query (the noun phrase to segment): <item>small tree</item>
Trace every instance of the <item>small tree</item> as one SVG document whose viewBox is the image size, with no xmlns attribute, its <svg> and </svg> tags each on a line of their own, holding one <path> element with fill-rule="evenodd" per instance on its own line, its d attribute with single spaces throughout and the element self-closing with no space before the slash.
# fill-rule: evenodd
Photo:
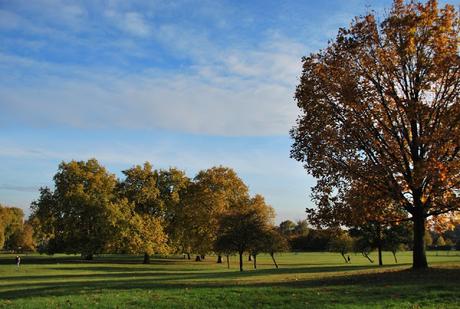
<svg viewBox="0 0 460 309">
<path fill-rule="evenodd" d="M 222 215 L 219 221 L 219 227 L 215 246 L 222 251 L 231 252 L 237 252 L 239 256 L 240 271 L 243 271 L 243 253 L 253 250 L 259 252 L 262 245 L 262 241 L 266 232 L 271 226 L 274 214 L 273 210 L 270 206 L 266 205 L 261 195 L 257 195 L 245 203 L 239 208 Z"/>
<path fill-rule="evenodd" d="M 353 238 L 348 235 L 348 233 L 339 230 L 331 240 L 329 244 L 329 247 L 330 251 L 335 252 L 339 252 L 343 258 L 346 264 L 350 262 L 345 255 L 346 253 L 350 252 L 353 248 Z"/>
<path fill-rule="evenodd" d="M 265 239 L 265 252 L 269 253 L 275 266 L 277 269 L 279 268 L 277 263 L 275 259 L 275 253 L 288 251 L 287 250 L 289 249 L 289 245 L 285 237 L 278 232 L 278 231 L 274 229 L 271 229 L 266 232 Z"/>
<path fill-rule="evenodd" d="M 372 248 L 371 244 L 367 238 L 360 236 L 362 237 L 359 237 L 355 238 L 354 245 L 353 247 L 355 252 L 358 252 L 362 254 L 365 258 L 369 260 L 370 263 L 374 263 L 374 262 L 370 257 L 369 255 L 373 248 Z"/>
<path fill-rule="evenodd" d="M 396 256 L 396 253 L 403 250 L 407 248 L 407 245 L 411 243 L 412 233 L 411 226 L 406 222 L 401 222 L 403 223 L 392 225 L 383 230 L 383 248 L 388 251 L 392 252 L 395 262 L 395 263 L 399 263 Z"/>
<path fill-rule="evenodd" d="M 424 236 L 424 243 L 426 247 L 431 246 L 433 243 L 433 239 L 430 231 L 427 231 Z"/>
<path fill-rule="evenodd" d="M 279 226 L 279 230 L 283 235 L 288 236 L 292 235 L 294 232 L 297 224 L 290 220 L 286 220 L 286 221 L 281 222 Z"/>
<path fill-rule="evenodd" d="M 243 213 L 235 212 L 224 215 L 220 220 L 219 234 L 216 240 L 216 246 L 222 250 L 220 251 L 235 252 L 239 253 L 239 265 L 240 271 L 243 271 L 243 253 L 249 250 L 257 240 L 264 228 L 264 223 L 260 221 L 255 212 L 251 211 L 252 212 Z"/>
</svg>

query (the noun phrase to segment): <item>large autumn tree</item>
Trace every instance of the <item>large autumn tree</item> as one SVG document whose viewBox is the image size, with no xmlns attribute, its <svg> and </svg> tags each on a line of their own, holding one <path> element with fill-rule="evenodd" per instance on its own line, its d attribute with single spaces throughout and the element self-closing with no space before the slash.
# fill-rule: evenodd
<svg viewBox="0 0 460 309">
<path fill-rule="evenodd" d="M 163 203 L 163 214 L 165 225 L 165 230 L 168 236 L 168 243 L 171 250 L 178 253 L 190 253 L 190 249 L 183 236 L 187 228 L 182 219 L 182 210 L 184 205 L 183 200 L 191 181 L 186 175 L 185 172 L 176 168 L 170 168 L 166 170 L 160 170 L 158 173 L 158 186 L 160 193 L 160 197 Z"/>
<path fill-rule="evenodd" d="M 427 268 L 424 239 L 427 218 L 459 209 L 460 175 L 460 103 L 459 14 L 451 4 L 439 9 L 437 1 L 431 0 L 424 4 L 412 1 L 406 5 L 403 0 L 395 0 L 392 8 L 380 24 L 373 13 L 355 19 L 348 29 L 340 29 L 336 39 L 322 51 L 303 58 L 303 70 L 295 96 L 301 115 L 291 133 L 293 138 L 292 157 L 304 163 L 307 170 L 318 179 L 314 196 L 321 205 L 330 209 L 344 204 L 351 190 L 361 187 L 384 203 L 370 207 L 369 211 L 380 207 L 379 214 L 388 214 L 391 221 L 393 212 L 404 212 L 413 222 L 413 269 Z M 367 209 L 359 206 L 361 213 Z"/>
<path fill-rule="evenodd" d="M 166 242 L 166 236 L 164 230 L 164 203 L 160 196 L 160 189 L 158 183 L 158 171 L 153 169 L 152 165 L 146 161 L 143 166 L 137 165 L 129 169 L 122 171 L 126 178 L 118 184 L 118 191 L 121 196 L 125 198 L 134 205 L 134 211 L 136 215 L 136 219 L 131 221 L 126 221 L 128 227 L 131 223 L 140 228 L 136 229 L 132 228 L 132 232 L 137 229 L 138 233 L 131 233 L 130 237 L 126 237 L 128 242 L 138 236 L 135 248 L 145 247 L 143 264 L 148 264 L 150 261 L 150 255 L 155 252 L 155 247 L 159 248 L 158 252 L 162 252 Z"/>
<path fill-rule="evenodd" d="M 62 252 L 73 253 L 80 253 L 86 259 L 92 259 L 94 254 L 98 254 L 105 251 L 108 243 L 115 237 L 113 227 L 117 225 L 118 201 L 115 191 L 117 182 L 115 176 L 109 172 L 94 159 L 86 161 L 78 161 L 62 162 L 54 177 L 55 189 L 41 188 L 39 199 L 32 203 L 31 221 L 34 225 L 40 238 L 48 253 Z"/>
</svg>

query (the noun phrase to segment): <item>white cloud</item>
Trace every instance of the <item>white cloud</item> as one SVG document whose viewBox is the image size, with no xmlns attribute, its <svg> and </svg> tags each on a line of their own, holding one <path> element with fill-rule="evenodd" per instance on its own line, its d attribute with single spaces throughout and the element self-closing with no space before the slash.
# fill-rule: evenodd
<svg viewBox="0 0 460 309">
<path fill-rule="evenodd" d="M 139 37 L 148 37 L 151 33 L 151 27 L 142 14 L 137 12 L 131 11 L 125 12 L 112 9 L 105 10 L 105 15 L 111 22 L 115 26 L 126 33 Z"/>
<path fill-rule="evenodd" d="M 5 105 L 14 113 L 16 118 L 31 124 L 56 124 L 84 128 L 108 128 L 112 127 L 131 128 L 158 128 L 191 133 L 199 133 L 219 135 L 259 135 L 286 134 L 295 119 L 295 108 L 290 99 L 291 95 L 290 89 L 271 83 L 243 82 L 231 78 L 223 79 L 226 84 L 220 85 L 211 84 L 191 74 L 190 75 L 163 77 L 130 77 L 126 79 L 114 79 L 99 80 L 98 83 L 106 85 L 100 86 L 83 81 L 64 81 L 56 79 L 48 79 L 45 85 L 34 87 L 0 88 L 0 95 Z"/>
<path fill-rule="evenodd" d="M 116 70 L 90 69 L 79 66 L 64 66 L 11 55 L 0 54 L 0 67 L 13 72 L 20 71 L 18 78 L 22 78 L 22 72 L 28 71 L 33 73 L 26 84 L 19 83 L 0 87 L 0 94 L 4 106 L 14 114 L 14 118 L 34 125 L 55 124 L 83 128 L 158 128 L 182 132 L 217 135 L 285 135 L 293 124 L 297 113 L 292 97 L 300 64 L 301 45 L 283 38 L 276 44 L 274 39 L 261 44 L 256 50 L 248 52 L 236 48 L 214 52 L 212 48 L 200 50 L 186 41 L 176 49 L 187 50 L 196 59 L 196 63 L 185 71 L 170 72 L 162 70 L 149 70 L 128 74 Z"/>
<path fill-rule="evenodd" d="M 190 27 L 180 23 L 155 23 L 152 8 L 143 12 L 114 2 L 104 10 L 106 19 L 131 37 L 117 37 L 111 42 L 94 42 L 80 38 L 74 33 L 61 33 L 61 43 L 78 41 L 80 48 L 98 48 L 105 53 L 100 56 L 103 63 L 104 54 L 118 55 L 122 64 L 129 63 L 126 57 L 134 55 L 149 60 L 149 48 L 138 44 L 147 38 L 178 59 L 186 59 L 186 66 L 172 70 L 146 69 L 129 73 L 112 63 L 105 67 L 90 67 L 86 65 L 55 64 L 31 58 L 0 54 L 0 68 L 11 73 L 0 88 L 0 95 L 6 110 L 10 112 L 9 118 L 37 126 L 43 126 L 55 124 L 81 128 L 157 128 L 190 133 L 218 135 L 286 135 L 296 119 L 297 109 L 292 98 L 301 68 L 300 59 L 304 51 L 303 45 L 278 33 L 267 31 L 259 41 L 249 47 L 245 43 L 224 45 L 212 40 L 205 29 Z M 78 21 L 86 18 L 84 7 L 65 6 L 62 1 L 50 0 L 44 11 L 50 19 L 52 8 L 62 8 L 68 20 Z M 65 34 L 69 35 L 66 41 Z"/>
<path fill-rule="evenodd" d="M 140 14 L 133 12 L 129 12 L 124 15 L 124 19 L 123 23 L 126 30 L 127 31 L 135 35 L 142 36 L 146 36 L 150 34 L 150 28 L 145 22 L 143 18 Z"/>
</svg>

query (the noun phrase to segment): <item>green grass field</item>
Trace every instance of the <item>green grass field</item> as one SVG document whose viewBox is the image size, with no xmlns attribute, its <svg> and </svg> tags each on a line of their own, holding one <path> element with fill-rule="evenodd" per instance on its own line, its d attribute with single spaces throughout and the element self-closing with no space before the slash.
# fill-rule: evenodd
<svg viewBox="0 0 460 309">
<path fill-rule="evenodd" d="M 11 308 L 207 308 L 252 308 L 256 307 L 323 308 L 337 307 L 344 308 L 364 307 L 379 308 L 458 308 L 460 304 L 460 252 L 442 253 L 429 252 L 430 271 L 416 272 L 410 270 L 411 252 L 399 253 L 399 264 L 395 264 L 390 253 L 384 255 L 385 267 L 379 267 L 359 255 L 351 254 L 351 264 L 346 265 L 339 254 L 329 253 L 288 253 L 278 255 L 279 269 L 275 269 L 268 256 L 258 256 L 258 269 L 253 271 L 251 262 L 245 262 L 245 273 L 238 272 L 237 257 L 231 257 L 231 268 L 227 269 L 226 264 L 215 264 L 215 257 L 207 257 L 204 262 L 193 262 L 181 258 L 153 259 L 151 265 L 141 265 L 141 257 L 101 256 L 90 262 L 81 261 L 78 256 L 61 255 L 52 257 L 36 255 L 22 256 L 22 264 L 18 272 L 14 266 L 14 255 L 0 255 L 0 307 Z"/>
</svg>

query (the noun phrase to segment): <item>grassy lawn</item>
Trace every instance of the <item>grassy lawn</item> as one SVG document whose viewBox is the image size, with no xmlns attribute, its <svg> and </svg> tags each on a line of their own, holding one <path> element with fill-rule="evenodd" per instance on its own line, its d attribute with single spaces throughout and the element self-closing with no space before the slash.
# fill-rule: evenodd
<svg viewBox="0 0 460 309">
<path fill-rule="evenodd" d="M 291 253 L 278 255 L 279 269 L 274 269 L 269 256 L 258 256 L 258 269 L 253 271 L 251 261 L 245 264 L 246 272 L 238 272 L 236 257 L 231 257 L 231 268 L 227 269 L 226 264 L 215 264 L 215 257 L 207 257 L 204 262 L 187 261 L 181 258 L 153 259 L 151 265 L 141 265 L 142 257 L 101 256 L 90 262 L 81 261 L 78 256 L 61 255 L 52 257 L 36 255 L 22 256 L 23 262 L 19 271 L 15 268 L 13 255 L 0 255 L 0 308 L 128 308 L 192 308 L 223 307 L 246 308 L 260 307 L 319 308 L 339 307 L 344 308 L 361 307 L 384 308 L 457 308 L 460 303 L 460 253 L 429 252 L 430 271 L 414 272 L 410 270 L 411 252 L 399 253 L 399 264 L 395 264 L 390 253 L 384 255 L 385 267 L 379 267 L 359 255 L 351 254 L 351 264 L 344 264 L 340 255 L 331 253 Z"/>
</svg>

